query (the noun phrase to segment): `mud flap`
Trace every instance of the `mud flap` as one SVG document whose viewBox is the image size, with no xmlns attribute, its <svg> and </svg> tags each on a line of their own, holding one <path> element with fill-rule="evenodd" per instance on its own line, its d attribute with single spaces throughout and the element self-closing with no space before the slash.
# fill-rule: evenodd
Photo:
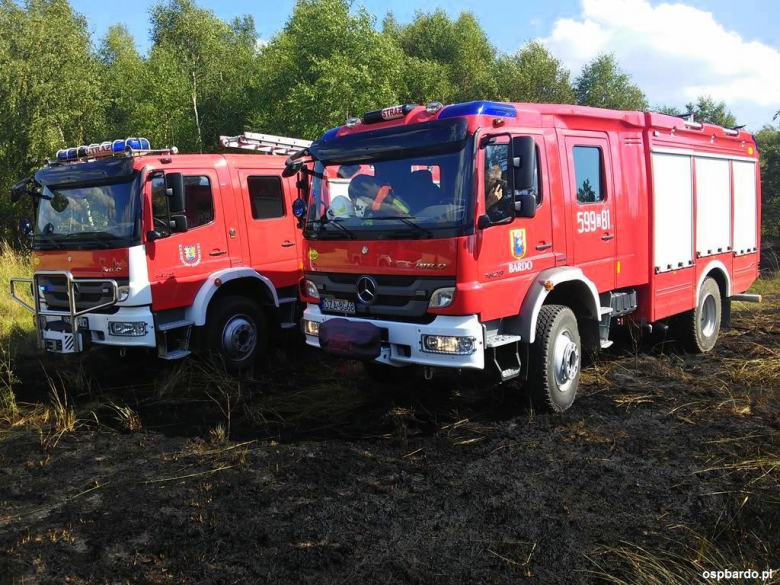
<svg viewBox="0 0 780 585">
<path fill-rule="evenodd" d="M 320 347 L 329 354 L 365 361 L 375 360 L 381 354 L 381 330 L 371 323 L 359 322 L 353 322 L 346 319 L 330 319 L 320 324 L 319 333 Z"/>
</svg>

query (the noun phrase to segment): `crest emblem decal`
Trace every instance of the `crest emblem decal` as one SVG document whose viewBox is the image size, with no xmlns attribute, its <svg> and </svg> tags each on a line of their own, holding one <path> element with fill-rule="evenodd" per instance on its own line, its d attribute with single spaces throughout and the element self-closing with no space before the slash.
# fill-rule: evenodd
<svg viewBox="0 0 780 585">
<path fill-rule="evenodd" d="M 194 245 L 185 245 L 179 244 L 179 255 L 182 265 L 194 267 L 200 264 L 201 260 L 201 248 L 199 243 Z"/>
<path fill-rule="evenodd" d="M 521 259 L 525 256 L 527 248 L 526 243 L 526 228 L 520 229 L 510 230 L 510 249 L 514 258 Z"/>
</svg>

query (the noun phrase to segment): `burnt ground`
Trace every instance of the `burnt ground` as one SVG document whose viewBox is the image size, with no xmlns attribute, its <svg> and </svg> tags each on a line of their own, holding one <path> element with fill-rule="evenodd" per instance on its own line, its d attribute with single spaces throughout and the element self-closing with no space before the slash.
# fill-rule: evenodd
<svg viewBox="0 0 780 585">
<path fill-rule="evenodd" d="M 0 583 L 696 583 L 704 570 L 780 569 L 780 374 L 780 295 L 773 293 L 764 307 L 737 307 L 732 327 L 709 356 L 686 355 L 668 335 L 643 340 L 638 347 L 629 338 L 585 368 L 579 397 L 570 411 L 560 416 L 531 410 L 519 386 L 495 387 L 468 376 L 440 378 L 427 385 L 413 379 L 397 387 L 375 387 L 352 363 L 328 363 L 293 343 L 251 380 L 238 382 L 195 360 L 173 367 L 138 357 L 118 361 L 115 354 L 85 357 L 85 362 L 19 357 L 15 367 L 21 413 L 0 423 Z"/>
</svg>

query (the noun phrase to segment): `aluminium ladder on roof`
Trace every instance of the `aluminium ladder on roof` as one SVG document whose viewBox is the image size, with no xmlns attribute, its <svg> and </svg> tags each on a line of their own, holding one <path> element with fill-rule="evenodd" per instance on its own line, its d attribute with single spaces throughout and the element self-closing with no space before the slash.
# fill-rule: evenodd
<svg viewBox="0 0 780 585">
<path fill-rule="evenodd" d="M 237 136 L 220 136 L 220 142 L 223 147 L 228 148 L 238 148 L 266 154 L 289 155 L 308 147 L 311 145 L 311 141 L 304 140 L 258 133 L 247 132 Z"/>
</svg>

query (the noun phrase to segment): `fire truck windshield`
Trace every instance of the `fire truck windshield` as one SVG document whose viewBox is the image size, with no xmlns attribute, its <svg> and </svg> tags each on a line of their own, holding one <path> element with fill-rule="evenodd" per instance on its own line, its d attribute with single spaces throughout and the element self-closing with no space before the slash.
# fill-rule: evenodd
<svg viewBox="0 0 780 585">
<path fill-rule="evenodd" d="M 342 163 L 316 162 L 304 235 L 311 239 L 392 239 L 442 238 L 462 234 L 469 222 L 472 197 L 471 138 L 462 142 L 457 149 L 444 152 L 439 148 L 427 152 L 418 147 L 408 157 L 398 152 L 391 157 Z"/>
<path fill-rule="evenodd" d="M 64 185 L 44 186 L 38 205 L 33 244 L 34 249 L 82 249 L 126 247 L 134 244 L 139 238 L 139 203 L 138 185 L 136 181 L 86 186 Z"/>
</svg>

